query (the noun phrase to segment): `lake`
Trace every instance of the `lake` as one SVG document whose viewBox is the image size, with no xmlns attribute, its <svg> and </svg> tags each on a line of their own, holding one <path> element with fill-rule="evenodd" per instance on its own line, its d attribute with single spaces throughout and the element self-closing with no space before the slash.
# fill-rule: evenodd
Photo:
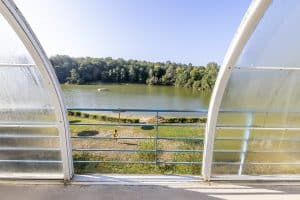
<svg viewBox="0 0 300 200">
<path fill-rule="evenodd" d="M 98 84 L 96 85 L 62 85 L 63 94 L 67 107 L 96 108 L 124 108 L 128 109 L 132 108 L 137 109 L 207 109 L 209 104 L 210 97 L 210 93 L 197 91 L 187 88 L 180 88 L 168 86 L 150 86 L 142 84 Z M 98 89 L 102 89 L 104 91 L 98 91 Z"/>
</svg>

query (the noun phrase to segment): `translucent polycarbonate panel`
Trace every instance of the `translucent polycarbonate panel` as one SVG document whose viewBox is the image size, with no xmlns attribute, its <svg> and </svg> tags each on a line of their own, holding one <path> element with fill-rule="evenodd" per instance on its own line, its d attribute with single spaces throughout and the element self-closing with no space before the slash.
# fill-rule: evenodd
<svg viewBox="0 0 300 200">
<path fill-rule="evenodd" d="M 0 14 L 0 116 L 0 177 L 17 177 L 15 176 L 38 177 L 41 173 L 45 177 L 50 176 L 63 177 L 60 135 L 58 128 L 58 118 L 55 113 L 53 98 L 50 94 L 49 89 L 49 83 L 44 80 L 45 74 L 44 77 L 36 65 L 20 39 L 4 18 Z"/>
<path fill-rule="evenodd" d="M 213 167 L 213 171 L 215 175 L 220 174 L 243 174 L 253 175 L 258 174 L 279 174 L 300 173 L 300 130 L 272 129 L 257 129 L 241 128 L 239 131 L 234 128 L 228 128 L 224 129 L 220 128 L 216 132 L 213 159 L 214 164 Z M 237 170 L 232 171 L 232 165 L 237 165 Z M 270 166 L 274 166 L 273 170 L 268 170 Z"/>
<path fill-rule="evenodd" d="M 49 162 L 43 163 L 39 163 L 27 162 L 29 163 L 23 162 L 10 162 L 12 163 L 6 162 L 2 162 L 0 166 L 0 177 L 26 177 L 30 178 L 29 174 L 33 174 L 36 177 L 42 178 L 49 177 L 51 178 L 53 176 L 63 178 L 62 174 L 57 172 L 62 171 L 62 164 L 60 163 L 53 163 Z"/>
<path fill-rule="evenodd" d="M 58 138 L 59 134 L 57 128 L 43 127 L 23 127 L 21 126 L 17 127 L 13 127 L 7 126 L 9 127 L 0 127 L 0 137 L 12 137 L 16 136 L 23 137 L 37 136 L 42 137 L 52 136 L 53 137 L 57 136 Z"/>
<path fill-rule="evenodd" d="M 238 61 L 236 66 L 241 67 L 261 66 L 270 67 L 300 67 L 300 59 L 299 55 L 300 47 L 300 28 L 299 24 L 300 14 L 300 1 L 296 0 L 290 0 L 286 1 L 282 0 L 274 0 L 264 15 L 243 51 Z"/>
<path fill-rule="evenodd" d="M 300 71 L 278 70 L 244 70 L 234 69 L 224 94 L 221 105 L 221 110 L 218 117 L 218 126 L 249 126 L 272 127 L 299 127 L 300 123 L 300 90 L 296 89 L 300 82 Z"/>
<path fill-rule="evenodd" d="M 293 165 L 289 164 L 275 164 L 277 165 L 269 164 L 252 164 L 250 165 L 246 164 L 243 171 L 245 175 L 263 175 L 267 174 L 276 175 L 282 175 L 284 171 L 284 174 L 292 174 L 296 175 L 300 173 L 300 164 Z"/>
<path fill-rule="evenodd" d="M 14 137 L 8 138 L 10 137 L 1 137 L 1 134 L 0 136 L 0 150 L 1 152 L 1 148 L 43 148 L 55 148 L 59 149 L 60 148 L 59 137 L 26 137 L 20 138 Z"/>
<path fill-rule="evenodd" d="M 0 154 L 0 160 L 17 160 L 24 161 L 28 160 L 43 161 L 55 161 L 59 162 L 61 158 L 60 151 L 58 150 L 47 150 L 35 149 L 37 150 L 32 149 L 22 150 L 23 149 L 13 151 L 1 149 Z"/>
<path fill-rule="evenodd" d="M 0 15 L 0 43 L 2 48 L 0 48 L 0 64 L 34 64 L 34 63 L 32 59 L 25 47 L 20 40 L 14 31 L 7 22 L 1 14 Z"/>
<path fill-rule="evenodd" d="M 299 24 L 300 14 L 300 2 L 297 0 L 283 1 L 279 0 L 274 0 L 266 11 L 256 27 L 253 33 L 240 54 L 237 63 L 232 66 L 227 66 L 233 68 L 222 98 L 221 104 L 217 119 L 213 158 L 212 172 L 214 175 L 225 174 L 246 175 L 291 174 L 300 174 L 300 90 L 297 88 L 300 83 L 300 59 L 299 55 L 300 49 L 300 28 Z"/>
<path fill-rule="evenodd" d="M 9 66 L 7 67 L 0 67 L 0 121 L 3 122 L 51 122 L 55 120 L 54 109 L 51 103 L 47 88 L 45 88 L 42 78 L 36 67 L 21 67 Z"/>
<path fill-rule="evenodd" d="M 215 175 L 225 174 L 228 175 L 234 175 L 238 174 L 239 169 L 239 165 L 233 164 L 214 163 L 212 165 L 212 174 Z"/>
</svg>

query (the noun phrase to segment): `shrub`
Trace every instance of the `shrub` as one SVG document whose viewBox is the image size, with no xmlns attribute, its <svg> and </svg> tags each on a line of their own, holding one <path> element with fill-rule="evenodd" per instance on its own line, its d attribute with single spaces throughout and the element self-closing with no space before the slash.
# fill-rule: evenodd
<svg viewBox="0 0 300 200">
<path fill-rule="evenodd" d="M 89 115 L 91 114 L 87 113 L 83 113 L 83 117 L 85 118 L 89 118 Z"/>
<path fill-rule="evenodd" d="M 196 117 L 168 117 L 170 118 L 166 118 L 160 123 L 204 123 L 206 122 L 206 118 Z"/>
<path fill-rule="evenodd" d="M 68 115 L 73 116 L 74 116 L 74 111 L 72 111 L 68 110 Z"/>
<path fill-rule="evenodd" d="M 76 117 L 81 117 L 81 113 L 82 114 L 80 111 L 76 111 L 75 114 Z"/>
<path fill-rule="evenodd" d="M 98 117 L 98 115 L 90 115 L 90 118 L 93 119 L 97 119 Z"/>
</svg>

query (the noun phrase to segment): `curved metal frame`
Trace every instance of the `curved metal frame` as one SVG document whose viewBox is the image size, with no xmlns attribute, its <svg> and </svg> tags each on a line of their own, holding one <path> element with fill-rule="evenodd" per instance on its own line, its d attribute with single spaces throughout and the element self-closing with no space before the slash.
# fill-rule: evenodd
<svg viewBox="0 0 300 200">
<path fill-rule="evenodd" d="M 59 84 L 57 79 L 53 68 L 40 43 L 27 22 L 12 0 L 0 0 L 0 12 L 4 17 L 15 32 L 18 36 L 26 48 L 33 59 L 41 74 L 44 80 L 55 108 L 55 112 L 57 119 L 60 138 L 60 143 L 62 155 L 63 166 L 64 180 L 70 180 L 73 174 L 73 166 L 71 149 L 69 129 L 69 126 L 66 114 L 66 110 L 63 102 Z"/>
<path fill-rule="evenodd" d="M 244 17 L 228 49 L 223 61 L 222 66 L 220 69 L 212 95 L 209 107 L 206 127 L 204 149 L 202 171 L 202 176 L 205 181 L 209 181 L 211 177 L 211 173 L 213 154 L 214 142 L 216 127 L 217 119 L 220 107 L 224 92 L 233 69 L 235 64 L 241 53 L 244 47 L 247 42 L 272 1 L 273 0 L 253 0 Z"/>
<path fill-rule="evenodd" d="M 66 180 L 70 180 L 73 174 L 73 166 L 70 140 L 69 127 L 59 85 L 55 74 L 50 62 L 37 38 L 23 16 L 18 9 L 12 0 L 0 0 L 0 12 L 4 17 L 18 36 L 32 57 L 42 76 L 45 82 L 53 102 L 58 123 L 58 127 L 60 135 L 61 148 L 63 165 L 64 179 Z M 203 179 L 209 181 L 211 177 L 211 173 L 214 142 L 217 118 L 223 95 L 234 66 L 244 47 L 260 20 L 273 0 L 253 0 L 253 1 L 243 19 L 234 37 L 223 61 L 212 95 L 208 112 L 208 118 L 206 127 L 202 171 Z"/>
</svg>

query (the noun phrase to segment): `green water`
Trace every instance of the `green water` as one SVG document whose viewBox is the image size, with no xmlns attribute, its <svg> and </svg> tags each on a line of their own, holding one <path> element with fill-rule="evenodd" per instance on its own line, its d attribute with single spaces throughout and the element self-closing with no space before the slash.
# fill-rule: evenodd
<svg viewBox="0 0 300 200">
<path fill-rule="evenodd" d="M 197 91 L 187 88 L 180 88 L 168 86 L 151 86 L 140 84 L 98 84 L 96 85 L 62 85 L 63 93 L 67 107 L 104 108 L 119 108 L 150 109 L 207 109 L 209 104 L 210 93 L 208 93 Z M 101 88 L 105 88 L 105 91 L 97 91 Z"/>
</svg>

